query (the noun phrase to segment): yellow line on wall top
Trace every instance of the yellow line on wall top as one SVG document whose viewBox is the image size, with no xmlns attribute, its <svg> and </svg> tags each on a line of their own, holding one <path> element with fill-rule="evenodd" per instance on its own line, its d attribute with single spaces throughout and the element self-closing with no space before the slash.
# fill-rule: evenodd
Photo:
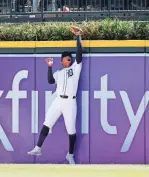
<svg viewBox="0 0 149 177">
<path fill-rule="evenodd" d="M 0 42 L 0 48 L 35 48 L 35 42 L 33 41 L 34 42 L 30 41 L 3 41 L 5 42 Z"/>
<path fill-rule="evenodd" d="M 36 41 L 36 46 L 37 48 L 48 47 L 56 47 L 61 48 L 66 47 L 64 48 L 69 47 L 76 47 L 76 41 L 38 41 L 37 43 Z M 89 47 L 89 45 L 90 41 L 84 41 L 82 42 L 83 46 L 84 47 Z"/>
<path fill-rule="evenodd" d="M 57 48 L 76 47 L 76 41 L 36 41 L 38 42 L 32 41 L 2 41 L 4 42 L 0 42 L 0 48 L 36 48 L 54 48 L 52 47 Z M 84 40 L 83 43 L 83 47 L 145 47 L 145 46 L 149 47 L 149 41 L 141 40 L 94 40 L 88 41 L 90 40 Z"/>
<path fill-rule="evenodd" d="M 97 40 L 99 41 L 90 41 L 90 47 L 145 47 L 145 43 L 147 43 L 143 40 L 99 40 L 101 41 Z"/>
</svg>

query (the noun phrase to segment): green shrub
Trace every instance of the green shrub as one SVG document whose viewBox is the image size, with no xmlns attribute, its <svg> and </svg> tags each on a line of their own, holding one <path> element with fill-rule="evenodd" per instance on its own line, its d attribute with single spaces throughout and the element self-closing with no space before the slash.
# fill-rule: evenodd
<svg viewBox="0 0 149 177">
<path fill-rule="evenodd" d="M 37 23 L 33 23 L 11 24 L 0 24 L 0 41 L 47 41 L 68 40 L 74 40 L 75 38 L 73 34 L 71 33 L 69 29 L 70 25 L 76 25 L 82 28 L 84 32 L 83 39 L 86 40 L 140 40 L 144 40 L 149 39 L 149 22 L 129 21 L 112 20 L 106 19 L 107 20 L 97 21 L 84 22 L 77 24 L 79 23 L 73 22 L 75 23 L 65 22 L 57 22 Z"/>
</svg>

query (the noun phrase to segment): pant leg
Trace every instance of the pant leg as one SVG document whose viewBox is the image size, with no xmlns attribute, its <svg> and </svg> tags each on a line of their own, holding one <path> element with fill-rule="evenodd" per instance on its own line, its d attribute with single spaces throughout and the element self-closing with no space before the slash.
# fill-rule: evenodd
<svg viewBox="0 0 149 177">
<path fill-rule="evenodd" d="M 51 129 L 53 127 L 60 116 L 61 114 L 61 107 L 60 102 L 58 98 L 55 98 L 55 99 L 52 103 L 46 114 L 44 123 L 43 124 Z"/>
<path fill-rule="evenodd" d="M 74 99 L 66 99 L 64 102 L 62 109 L 62 112 L 64 119 L 66 129 L 69 135 L 72 135 L 76 133 L 76 121 L 77 107 L 76 100 Z"/>
</svg>

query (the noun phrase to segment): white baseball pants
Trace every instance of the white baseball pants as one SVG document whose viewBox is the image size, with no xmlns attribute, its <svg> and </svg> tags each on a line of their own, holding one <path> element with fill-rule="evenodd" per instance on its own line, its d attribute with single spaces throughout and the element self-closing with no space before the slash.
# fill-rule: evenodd
<svg viewBox="0 0 149 177">
<path fill-rule="evenodd" d="M 77 106 L 76 99 L 69 98 L 65 99 L 64 98 L 56 97 L 54 101 L 52 103 L 46 114 L 45 120 L 43 124 L 51 129 L 53 127 L 60 116 L 63 115 L 66 129 L 69 135 L 75 134 L 76 132 L 76 120 Z"/>
</svg>

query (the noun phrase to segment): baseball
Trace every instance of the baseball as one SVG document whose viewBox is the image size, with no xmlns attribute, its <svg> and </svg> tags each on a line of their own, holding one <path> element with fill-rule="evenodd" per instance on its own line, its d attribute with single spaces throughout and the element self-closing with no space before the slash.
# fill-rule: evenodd
<svg viewBox="0 0 149 177">
<path fill-rule="evenodd" d="M 50 65 L 53 64 L 53 61 L 48 61 L 48 62 Z"/>
</svg>

